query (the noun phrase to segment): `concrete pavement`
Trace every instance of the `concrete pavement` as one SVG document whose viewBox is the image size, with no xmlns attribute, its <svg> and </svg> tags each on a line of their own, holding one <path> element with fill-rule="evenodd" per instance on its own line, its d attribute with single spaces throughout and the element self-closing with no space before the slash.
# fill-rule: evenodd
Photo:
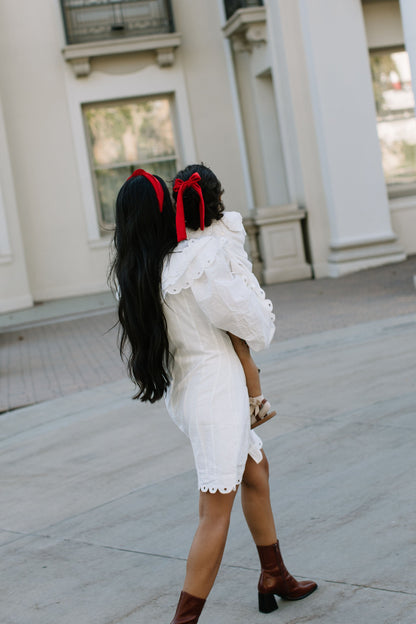
<svg viewBox="0 0 416 624">
<path fill-rule="evenodd" d="M 27 310 L 0 315 L 0 412 L 78 392 L 125 378 L 125 372 L 119 357 L 116 344 L 116 330 L 111 330 L 115 322 L 114 301 L 109 293 L 44 303 Z M 337 279 L 326 279 L 278 284 L 266 288 L 267 294 L 272 300 L 278 316 L 278 331 L 274 340 L 283 341 L 299 336 L 416 312 L 416 292 L 413 281 L 416 271 L 416 255 L 403 262 L 360 272 Z"/>
<path fill-rule="evenodd" d="M 282 549 L 289 569 L 300 578 L 315 578 L 321 587 L 309 599 L 295 603 L 279 602 L 279 610 L 267 616 L 256 610 L 257 556 L 236 499 L 223 566 L 200 620 L 201 624 L 319 623 L 324 624 L 414 624 L 416 620 L 416 548 L 415 544 L 416 470 L 416 313 L 409 313 L 295 337 L 273 343 L 270 350 L 258 355 L 264 391 L 278 411 L 278 416 L 259 429 L 271 467 L 271 495 L 277 518 Z M 0 415 L 0 575 L 2 624 L 145 624 L 170 623 L 184 576 L 185 561 L 197 518 L 196 480 L 188 442 L 168 419 L 163 404 L 148 406 L 130 400 L 132 385 L 124 379 Z"/>
</svg>

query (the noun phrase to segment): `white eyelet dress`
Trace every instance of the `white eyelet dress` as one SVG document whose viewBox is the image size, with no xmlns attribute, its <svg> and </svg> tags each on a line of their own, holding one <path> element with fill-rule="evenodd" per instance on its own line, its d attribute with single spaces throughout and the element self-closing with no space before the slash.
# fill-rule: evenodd
<svg viewBox="0 0 416 624">
<path fill-rule="evenodd" d="M 170 370 L 171 382 L 165 397 L 167 409 L 174 422 L 189 438 L 192 446 L 198 478 L 198 486 L 201 491 L 228 493 L 234 490 L 241 481 L 248 455 L 258 463 L 262 460 L 262 440 L 250 428 L 248 394 L 243 369 L 226 332 L 230 332 L 244 339 L 255 352 L 270 345 L 275 329 L 272 307 L 251 271 L 251 266 L 243 247 L 244 231 L 239 213 L 224 213 L 224 218 L 202 231 L 187 231 L 188 239 L 180 243 L 165 261 L 162 277 L 162 292 L 171 355 Z"/>
</svg>

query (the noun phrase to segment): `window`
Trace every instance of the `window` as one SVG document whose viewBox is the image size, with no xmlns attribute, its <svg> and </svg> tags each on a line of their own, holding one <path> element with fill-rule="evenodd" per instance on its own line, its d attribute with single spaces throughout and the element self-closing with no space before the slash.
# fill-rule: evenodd
<svg viewBox="0 0 416 624">
<path fill-rule="evenodd" d="M 61 0 L 61 4 L 64 21 L 67 43 L 72 44 L 146 35 L 174 32 L 173 18 L 170 0 Z"/>
<path fill-rule="evenodd" d="M 114 207 L 118 190 L 135 169 L 142 168 L 167 180 L 172 179 L 177 170 L 177 157 L 171 109 L 171 100 L 167 97 L 89 105 L 84 108 L 84 113 L 89 141 L 90 155 L 93 171 L 101 227 L 105 230 L 114 223 Z"/>
<path fill-rule="evenodd" d="M 226 14 L 226 18 L 229 19 L 238 9 L 245 8 L 250 8 L 254 7 L 263 6 L 263 0 L 224 0 Z"/>
<path fill-rule="evenodd" d="M 377 114 L 378 133 L 382 152 L 382 158 L 385 177 L 391 196 L 399 195 L 416 192 L 416 132 L 415 105 L 411 82 L 410 66 L 407 52 L 403 51 L 386 51 L 372 52 L 370 56 L 373 85 Z"/>
</svg>

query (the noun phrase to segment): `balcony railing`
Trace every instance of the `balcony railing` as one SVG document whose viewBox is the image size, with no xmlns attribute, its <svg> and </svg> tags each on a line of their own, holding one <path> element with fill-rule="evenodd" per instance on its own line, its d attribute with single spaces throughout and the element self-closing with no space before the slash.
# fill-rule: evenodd
<svg viewBox="0 0 416 624">
<path fill-rule="evenodd" d="M 245 8 L 263 6 L 263 0 L 224 0 L 227 21 L 238 9 Z"/>
<path fill-rule="evenodd" d="M 61 4 L 65 27 L 67 43 L 72 44 L 101 41 L 105 40 L 168 33 L 174 32 L 174 24 L 170 0 L 61 0 Z"/>
</svg>

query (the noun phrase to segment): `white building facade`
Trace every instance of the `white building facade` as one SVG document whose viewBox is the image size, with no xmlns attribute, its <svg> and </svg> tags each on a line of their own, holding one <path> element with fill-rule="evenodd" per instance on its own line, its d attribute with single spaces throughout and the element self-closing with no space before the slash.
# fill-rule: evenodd
<svg viewBox="0 0 416 624">
<path fill-rule="evenodd" d="M 4 0 L 0 9 L 0 313 L 30 306 L 33 302 L 105 291 L 115 193 L 134 168 L 143 167 L 169 180 L 184 165 L 201 161 L 212 167 L 223 184 L 227 209 L 240 211 L 245 219 L 251 255 L 256 272 L 266 284 L 287 280 L 340 275 L 376 265 L 399 261 L 416 252 L 416 125 L 410 67 L 416 72 L 416 20 L 412 18 L 414 0 L 266 0 L 126 0 Z"/>
</svg>

